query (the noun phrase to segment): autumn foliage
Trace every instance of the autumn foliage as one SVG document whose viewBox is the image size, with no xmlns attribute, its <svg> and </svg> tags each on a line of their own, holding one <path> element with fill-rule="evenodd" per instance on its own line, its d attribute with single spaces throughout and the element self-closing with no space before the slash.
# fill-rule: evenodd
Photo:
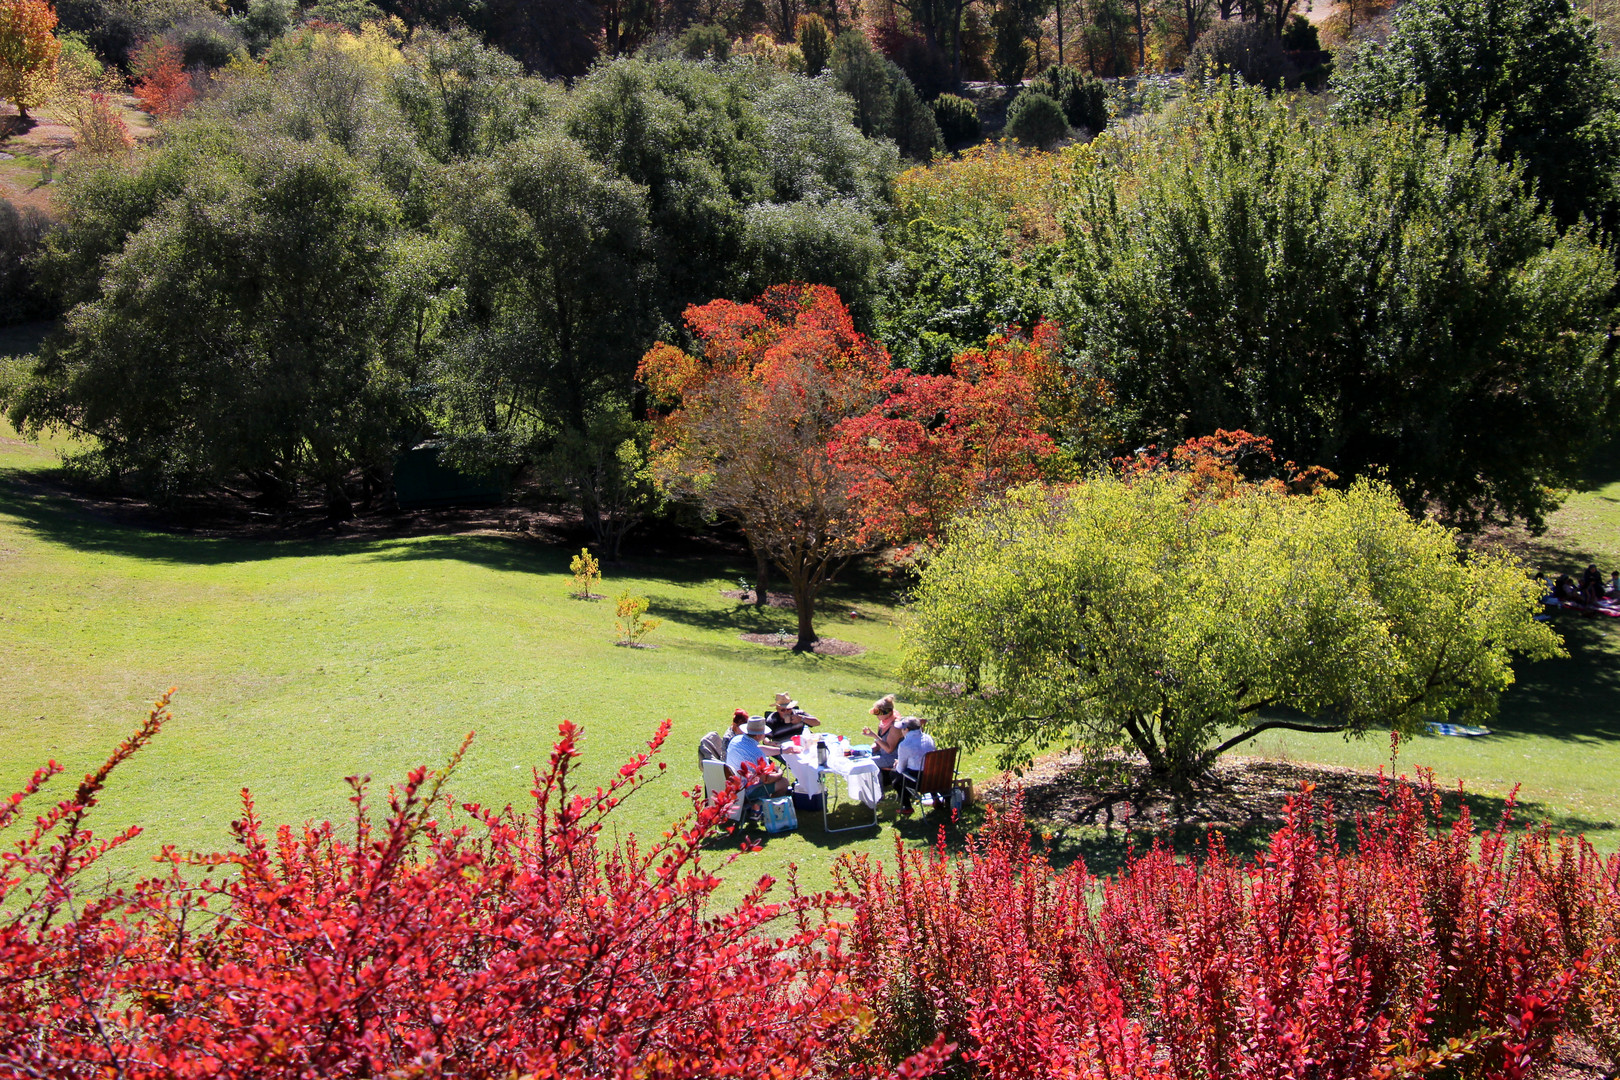
<svg viewBox="0 0 1620 1080">
<path fill-rule="evenodd" d="M 1306 788 L 1263 854 L 1249 862 L 1234 858 L 1214 835 L 1201 862 L 1181 861 L 1159 848 L 1135 855 L 1113 880 L 1094 878 L 1081 862 L 1058 872 L 1033 848 L 1016 804 L 996 816 L 958 860 L 896 848 L 897 869 L 858 859 L 846 868 L 857 911 L 851 934 L 854 984 L 875 1019 L 855 1053 L 898 1055 L 941 1034 L 961 1047 L 950 1074 L 991 1078 L 1298 1078 L 1354 1080 L 1432 1075 L 1522 1080 L 1547 1056 L 1557 1032 L 1571 1028 L 1599 1040 L 1614 1038 L 1614 985 L 1594 975 L 1615 970 L 1620 857 L 1599 858 L 1584 842 L 1534 833 L 1515 846 L 1501 829 L 1479 833 L 1466 812 L 1446 827 L 1433 786 L 1390 786 L 1384 808 L 1359 822 L 1352 853 L 1336 847 L 1327 813 Z"/>
<path fill-rule="evenodd" d="M 790 581 L 800 613 L 800 645 L 814 642 L 809 613 L 817 592 L 845 558 L 880 544 L 933 540 L 953 515 L 1017 484 L 1040 478 L 1058 449 L 1050 431 L 1080 395 L 1101 393 L 1096 386 L 1079 387 L 1057 360 L 1058 330 L 1041 324 L 1027 340 L 1007 333 L 959 356 L 948 376 L 921 376 L 893 366 L 884 347 L 856 331 L 848 311 L 830 287 L 793 284 L 775 287 L 748 305 L 723 300 L 687 309 L 686 319 L 701 356 L 661 342 L 646 354 L 638 372 L 660 413 L 654 419 L 653 467 L 669 494 L 696 501 L 712 514 L 734 520 Z"/>
<path fill-rule="evenodd" d="M 195 91 L 190 74 L 185 70 L 181 49 L 178 43 L 164 38 L 153 38 L 144 43 L 136 53 L 132 66 L 137 79 L 132 90 L 143 109 L 154 116 L 166 118 L 179 115 L 195 97 Z"/>
<path fill-rule="evenodd" d="M 47 0 L 0 0 L 0 97 L 14 102 L 21 118 L 28 119 L 30 107 L 39 103 L 48 89 L 61 48 L 53 33 L 57 23 L 57 12 Z"/>
<path fill-rule="evenodd" d="M 1168 451 L 1161 451 L 1155 446 L 1144 447 L 1133 456 L 1116 459 L 1116 467 L 1127 477 L 1167 471 L 1187 474 L 1192 480 L 1189 492 L 1196 497 L 1226 498 L 1235 493 L 1241 485 L 1251 484 L 1279 494 L 1307 494 L 1338 479 L 1332 471 L 1320 466 L 1301 467 L 1292 461 L 1278 462 L 1271 439 L 1240 430 L 1232 431 L 1217 429 L 1213 435 L 1189 439 Z"/>
<path fill-rule="evenodd" d="M 612 829 L 612 813 L 657 774 L 668 721 L 604 789 L 573 794 L 579 731 L 565 722 L 546 766 L 536 770 L 529 814 L 453 802 L 444 788 L 453 768 L 414 771 L 375 807 L 365 779 L 351 777 L 353 822 L 267 829 L 246 792 L 232 853 L 184 856 L 165 849 L 162 874 L 112 894 L 81 886 L 100 858 L 139 830 L 99 840 L 86 823 L 113 769 L 158 733 L 167 717 L 166 698 L 100 770 L 31 821 L 25 812 L 59 768 L 47 765 L 0 808 L 0 1076 L 249 1077 L 903 1077 L 1369 1080 L 1435 1074 L 1484 1080 L 1524 1080 L 1566 1029 L 1612 1049 L 1617 1035 L 1620 856 L 1603 859 L 1578 840 L 1477 831 L 1466 814 L 1446 826 L 1433 787 L 1392 786 L 1383 809 L 1358 823 L 1354 851 L 1341 850 L 1308 787 L 1260 858 L 1236 859 L 1213 836 L 1201 861 L 1182 861 L 1159 849 L 1135 855 L 1114 879 L 1093 878 L 1081 863 L 1057 871 L 1034 849 L 1015 800 L 956 856 L 897 848 L 893 866 L 858 857 L 841 865 L 843 892 L 771 902 L 764 877 L 730 909 L 712 903 L 723 872 L 744 873 L 749 846 L 712 864 L 704 852 L 735 789 L 645 844 Z"/>
<path fill-rule="evenodd" d="M 899 543 L 936 540 L 953 517 L 1015 486 L 1045 478 L 1061 451 L 1051 432 L 1073 387 L 1058 359 L 1059 331 L 1053 323 L 1041 323 L 1027 339 L 1006 334 L 993 337 L 986 347 L 958 354 L 949 376 L 925 376 L 898 369 L 886 382 L 887 397 L 872 410 L 839 424 L 829 451 L 850 478 L 851 495 L 861 510 L 864 536 Z M 1094 397 L 1104 393 L 1099 383 L 1084 390 Z"/>
<path fill-rule="evenodd" d="M 546 767 L 536 770 L 530 814 L 452 803 L 443 792 L 449 770 L 417 769 L 374 810 L 365 780 L 352 777 L 354 821 L 346 832 L 327 823 L 267 832 L 246 792 L 235 852 L 204 857 L 165 852 L 168 874 L 106 899 L 79 894 L 75 882 L 104 851 L 134 834 L 98 841 L 84 821 L 112 767 L 157 733 L 167 714 L 161 701 L 139 733 L 70 797 L 29 825 L 18 811 L 58 769 L 42 769 L 19 794 L 0 804 L 0 830 L 21 829 L 23 840 L 0 854 L 0 1076 L 257 1077 L 708 1077 L 804 1076 L 854 1019 L 841 971 L 845 962 L 826 897 L 767 902 L 768 878 L 727 911 L 707 904 L 721 880 L 701 851 L 723 811 L 703 807 L 647 845 L 603 831 L 610 814 L 663 767 L 650 765 L 668 733 L 668 721 L 607 788 L 576 796 L 568 786 L 579 732 L 566 722 Z M 898 1073 L 920 1076 L 937 1055 L 929 1051 Z M 188 882 L 186 870 L 220 873 L 218 878 Z"/>
</svg>

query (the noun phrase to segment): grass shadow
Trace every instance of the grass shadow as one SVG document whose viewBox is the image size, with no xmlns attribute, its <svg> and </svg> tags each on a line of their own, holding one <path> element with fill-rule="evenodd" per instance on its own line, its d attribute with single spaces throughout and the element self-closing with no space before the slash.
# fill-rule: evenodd
<svg viewBox="0 0 1620 1080">
<path fill-rule="evenodd" d="M 1594 744 L 1620 739 L 1620 716 L 1613 704 L 1620 699 L 1620 623 L 1562 615 L 1557 624 L 1571 655 L 1521 666 L 1515 686 L 1504 696 L 1500 715 L 1492 725 L 1493 738 L 1542 737 Z"/>
<path fill-rule="evenodd" d="M 1093 873 L 1106 876 L 1120 872 L 1135 854 L 1162 844 L 1179 857 L 1199 860 L 1206 856 L 1212 834 L 1219 832 L 1228 855 L 1245 860 L 1262 855 L 1282 823 L 1277 821 L 1256 821 L 1237 829 L 1216 829 L 1200 825 L 1168 823 L 1158 827 L 1106 830 L 1099 828 L 1057 828 L 1034 821 L 1030 826 L 1042 851 L 1055 867 L 1064 868 L 1079 860 Z M 1554 832 L 1573 835 L 1618 827 L 1616 822 L 1592 820 L 1552 810 L 1543 804 L 1522 802 L 1513 805 L 1508 832 L 1521 833 L 1538 828 L 1545 822 Z M 1510 808 L 1507 798 L 1458 791 L 1441 790 L 1443 819 L 1448 823 L 1455 821 L 1464 805 L 1479 830 L 1495 829 Z M 1330 824 L 1339 848 L 1347 853 L 1355 851 L 1357 839 L 1353 814 L 1339 813 Z"/>
</svg>

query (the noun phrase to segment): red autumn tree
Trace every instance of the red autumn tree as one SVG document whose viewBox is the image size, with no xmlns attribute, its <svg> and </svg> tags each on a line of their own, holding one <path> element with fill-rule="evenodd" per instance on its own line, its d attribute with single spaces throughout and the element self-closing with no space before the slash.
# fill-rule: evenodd
<svg viewBox="0 0 1620 1080">
<path fill-rule="evenodd" d="M 53 32 L 57 22 L 57 15 L 52 5 L 44 0 L 0 0 L 0 97 L 13 101 L 22 120 L 29 119 L 29 109 L 40 101 L 50 84 L 60 49 Z"/>
<path fill-rule="evenodd" d="M 1061 455 L 1052 434 L 1072 383 L 1057 360 L 1059 333 L 1056 325 L 1042 322 L 1028 339 L 1007 335 L 994 336 L 983 350 L 970 350 L 957 356 L 949 376 L 925 376 L 897 370 L 886 385 L 890 395 L 869 413 L 840 423 L 832 443 L 833 458 L 851 475 L 851 493 L 862 508 L 865 536 L 897 543 L 936 541 L 953 516 L 1017 485 L 1043 478 Z M 1093 385 L 1087 394 L 1101 393 L 1100 385 Z"/>
<path fill-rule="evenodd" d="M 163 38 L 153 38 L 144 43 L 137 52 L 132 64 L 137 80 L 132 90 L 143 109 L 154 116 L 167 118 L 178 115 L 196 96 L 190 75 L 184 69 L 183 56 L 179 44 Z"/>
<path fill-rule="evenodd" d="M 661 342 L 645 355 L 637 372 L 664 413 L 656 418 L 652 469 L 667 492 L 739 524 L 757 553 L 778 567 L 791 586 L 798 613 L 798 650 L 811 649 L 817 639 L 813 623 L 813 606 L 822 588 L 849 559 L 872 543 L 847 470 L 828 453 L 839 424 L 869 411 L 882 400 L 891 369 L 886 349 L 855 331 L 849 312 L 831 287 L 793 284 L 776 286 L 751 303 L 719 301 L 687 309 L 686 322 L 703 349 L 698 357 Z"/>
</svg>

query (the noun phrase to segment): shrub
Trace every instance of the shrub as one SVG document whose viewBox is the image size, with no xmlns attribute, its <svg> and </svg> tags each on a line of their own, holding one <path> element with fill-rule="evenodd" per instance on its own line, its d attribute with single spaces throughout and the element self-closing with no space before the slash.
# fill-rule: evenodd
<svg viewBox="0 0 1620 1080">
<path fill-rule="evenodd" d="M 610 814 L 664 768 L 650 768 L 670 729 L 669 721 L 603 788 L 575 796 L 570 783 L 580 731 L 564 722 L 548 763 L 535 771 L 531 814 L 453 803 L 443 789 L 462 752 L 442 770 L 415 769 L 374 813 L 365 780 L 353 778 L 353 829 L 324 824 L 267 832 L 247 794 L 233 852 L 189 857 L 165 851 L 170 874 L 111 896 L 80 895 L 74 884 L 107 848 L 129 840 L 138 829 L 101 841 L 84 824 L 111 771 L 157 733 L 167 715 L 162 701 L 142 728 L 70 797 L 35 820 L 16 811 L 60 769 L 42 768 L 17 797 L 0 803 L 0 830 L 21 826 L 22 838 L 0 854 L 0 1071 L 9 1076 L 123 1076 L 130 1080 L 396 1076 L 569 1077 L 806 1076 L 853 1019 L 840 974 L 845 962 L 825 897 L 766 902 L 772 880 L 764 878 L 727 911 L 710 904 L 732 855 L 710 866 L 703 849 L 721 825 L 721 806 L 699 806 L 660 838 L 619 840 Z M 216 879 L 185 881 L 187 867 L 222 871 Z M 937 1052 L 908 1065 L 908 1075 L 926 1075 Z"/>
<path fill-rule="evenodd" d="M 1273 88 L 1279 87 L 1291 68 L 1282 46 L 1268 24 L 1261 21 L 1226 20 L 1218 22 L 1198 38 L 1188 57 L 1187 71 L 1202 78 L 1211 79 L 1227 75 L 1240 76 L 1246 83 Z"/>
<path fill-rule="evenodd" d="M 797 41 L 805 62 L 806 74 L 811 77 L 816 77 L 825 69 L 831 53 L 832 38 L 825 22 L 820 15 L 812 13 L 798 16 L 796 30 Z"/>
<path fill-rule="evenodd" d="M 1026 146 L 1047 149 L 1071 134 L 1064 112 L 1058 103 L 1044 93 L 1024 91 L 1007 111 L 1006 134 Z"/>
<path fill-rule="evenodd" d="M 1030 83 L 1030 89 L 1045 94 L 1059 104 L 1069 125 L 1096 134 L 1106 127 L 1108 120 L 1107 88 L 1101 79 L 1092 74 L 1067 65 L 1054 65 L 1046 69 Z"/>
<path fill-rule="evenodd" d="M 646 597 L 634 596 L 627 589 L 618 597 L 616 609 L 617 620 L 616 627 L 620 635 L 619 644 L 635 647 L 641 645 L 644 637 L 659 626 L 662 620 L 645 618 L 645 614 L 649 607 L 649 602 Z"/>
<path fill-rule="evenodd" d="M 598 598 L 592 589 L 601 581 L 600 563 L 586 548 L 582 548 L 579 554 L 571 559 L 569 568 L 573 576 L 574 588 L 570 595 L 575 599 L 590 600 Z"/>
<path fill-rule="evenodd" d="M 1201 861 L 1179 861 L 1161 847 L 1132 857 L 1113 880 L 1094 879 L 1079 861 L 1059 872 L 1033 849 L 1016 800 L 973 838 L 960 858 L 897 848 L 894 870 L 857 857 L 840 865 L 841 881 L 856 897 L 850 936 L 853 984 L 874 1021 L 847 1050 L 850 1060 L 896 1060 L 940 1035 L 961 1047 L 953 1075 L 1002 1078 L 1063 1075 L 1155 1078 L 1309 1076 L 1323 1080 L 1422 1075 L 1444 1069 L 1453 1076 L 1525 1077 L 1546 1055 L 1570 1008 L 1590 986 L 1587 941 L 1617 932 L 1614 911 L 1620 856 L 1601 859 L 1585 843 L 1533 834 L 1514 846 L 1500 829 L 1480 834 L 1465 809 L 1449 828 L 1439 815 L 1439 797 L 1429 780 L 1386 788 L 1386 806 L 1356 823 L 1356 853 L 1340 852 L 1308 785 L 1291 803 L 1288 822 L 1252 862 L 1238 861 L 1214 834 Z"/>
<path fill-rule="evenodd" d="M 679 49 L 682 55 L 692 60 L 711 60 L 723 62 L 729 58 L 731 47 L 730 37 L 722 27 L 715 25 L 697 25 L 689 28 L 679 39 Z"/>
<path fill-rule="evenodd" d="M 981 126 L 976 105 L 971 100 L 952 94 L 942 94 L 933 103 L 935 119 L 947 147 L 957 147 L 978 142 L 981 135 Z"/>
<path fill-rule="evenodd" d="M 246 51 L 243 35 L 221 18 L 191 18 L 170 30 L 165 36 L 174 42 L 180 49 L 182 66 L 189 71 L 199 68 L 209 70 L 221 68 L 229 64 L 233 56 Z"/>
</svg>

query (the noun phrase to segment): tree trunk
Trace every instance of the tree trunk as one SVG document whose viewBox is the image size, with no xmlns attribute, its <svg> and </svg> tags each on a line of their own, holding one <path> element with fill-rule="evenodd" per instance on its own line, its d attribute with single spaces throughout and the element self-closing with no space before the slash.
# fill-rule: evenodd
<svg viewBox="0 0 1620 1080">
<path fill-rule="evenodd" d="M 1063 0 L 1056 0 L 1055 6 L 1058 64 L 1059 68 L 1064 66 L 1065 57 L 1064 50 L 1063 13 Z"/>
<path fill-rule="evenodd" d="M 1145 69 L 1145 26 L 1142 0 L 1135 0 L 1137 23 L 1137 31 L 1139 50 L 1137 69 L 1138 74 Z"/>
<path fill-rule="evenodd" d="M 768 603 L 769 568 L 770 564 L 768 559 L 757 547 L 753 549 L 756 560 L 756 583 L 754 589 L 754 606 L 758 609 L 764 609 Z"/>
<path fill-rule="evenodd" d="M 815 597 L 807 586 L 796 583 L 794 587 L 795 603 L 797 611 L 798 639 L 794 647 L 795 652 L 807 652 L 812 650 L 815 643 L 818 639 L 813 627 L 814 605 Z"/>
</svg>

